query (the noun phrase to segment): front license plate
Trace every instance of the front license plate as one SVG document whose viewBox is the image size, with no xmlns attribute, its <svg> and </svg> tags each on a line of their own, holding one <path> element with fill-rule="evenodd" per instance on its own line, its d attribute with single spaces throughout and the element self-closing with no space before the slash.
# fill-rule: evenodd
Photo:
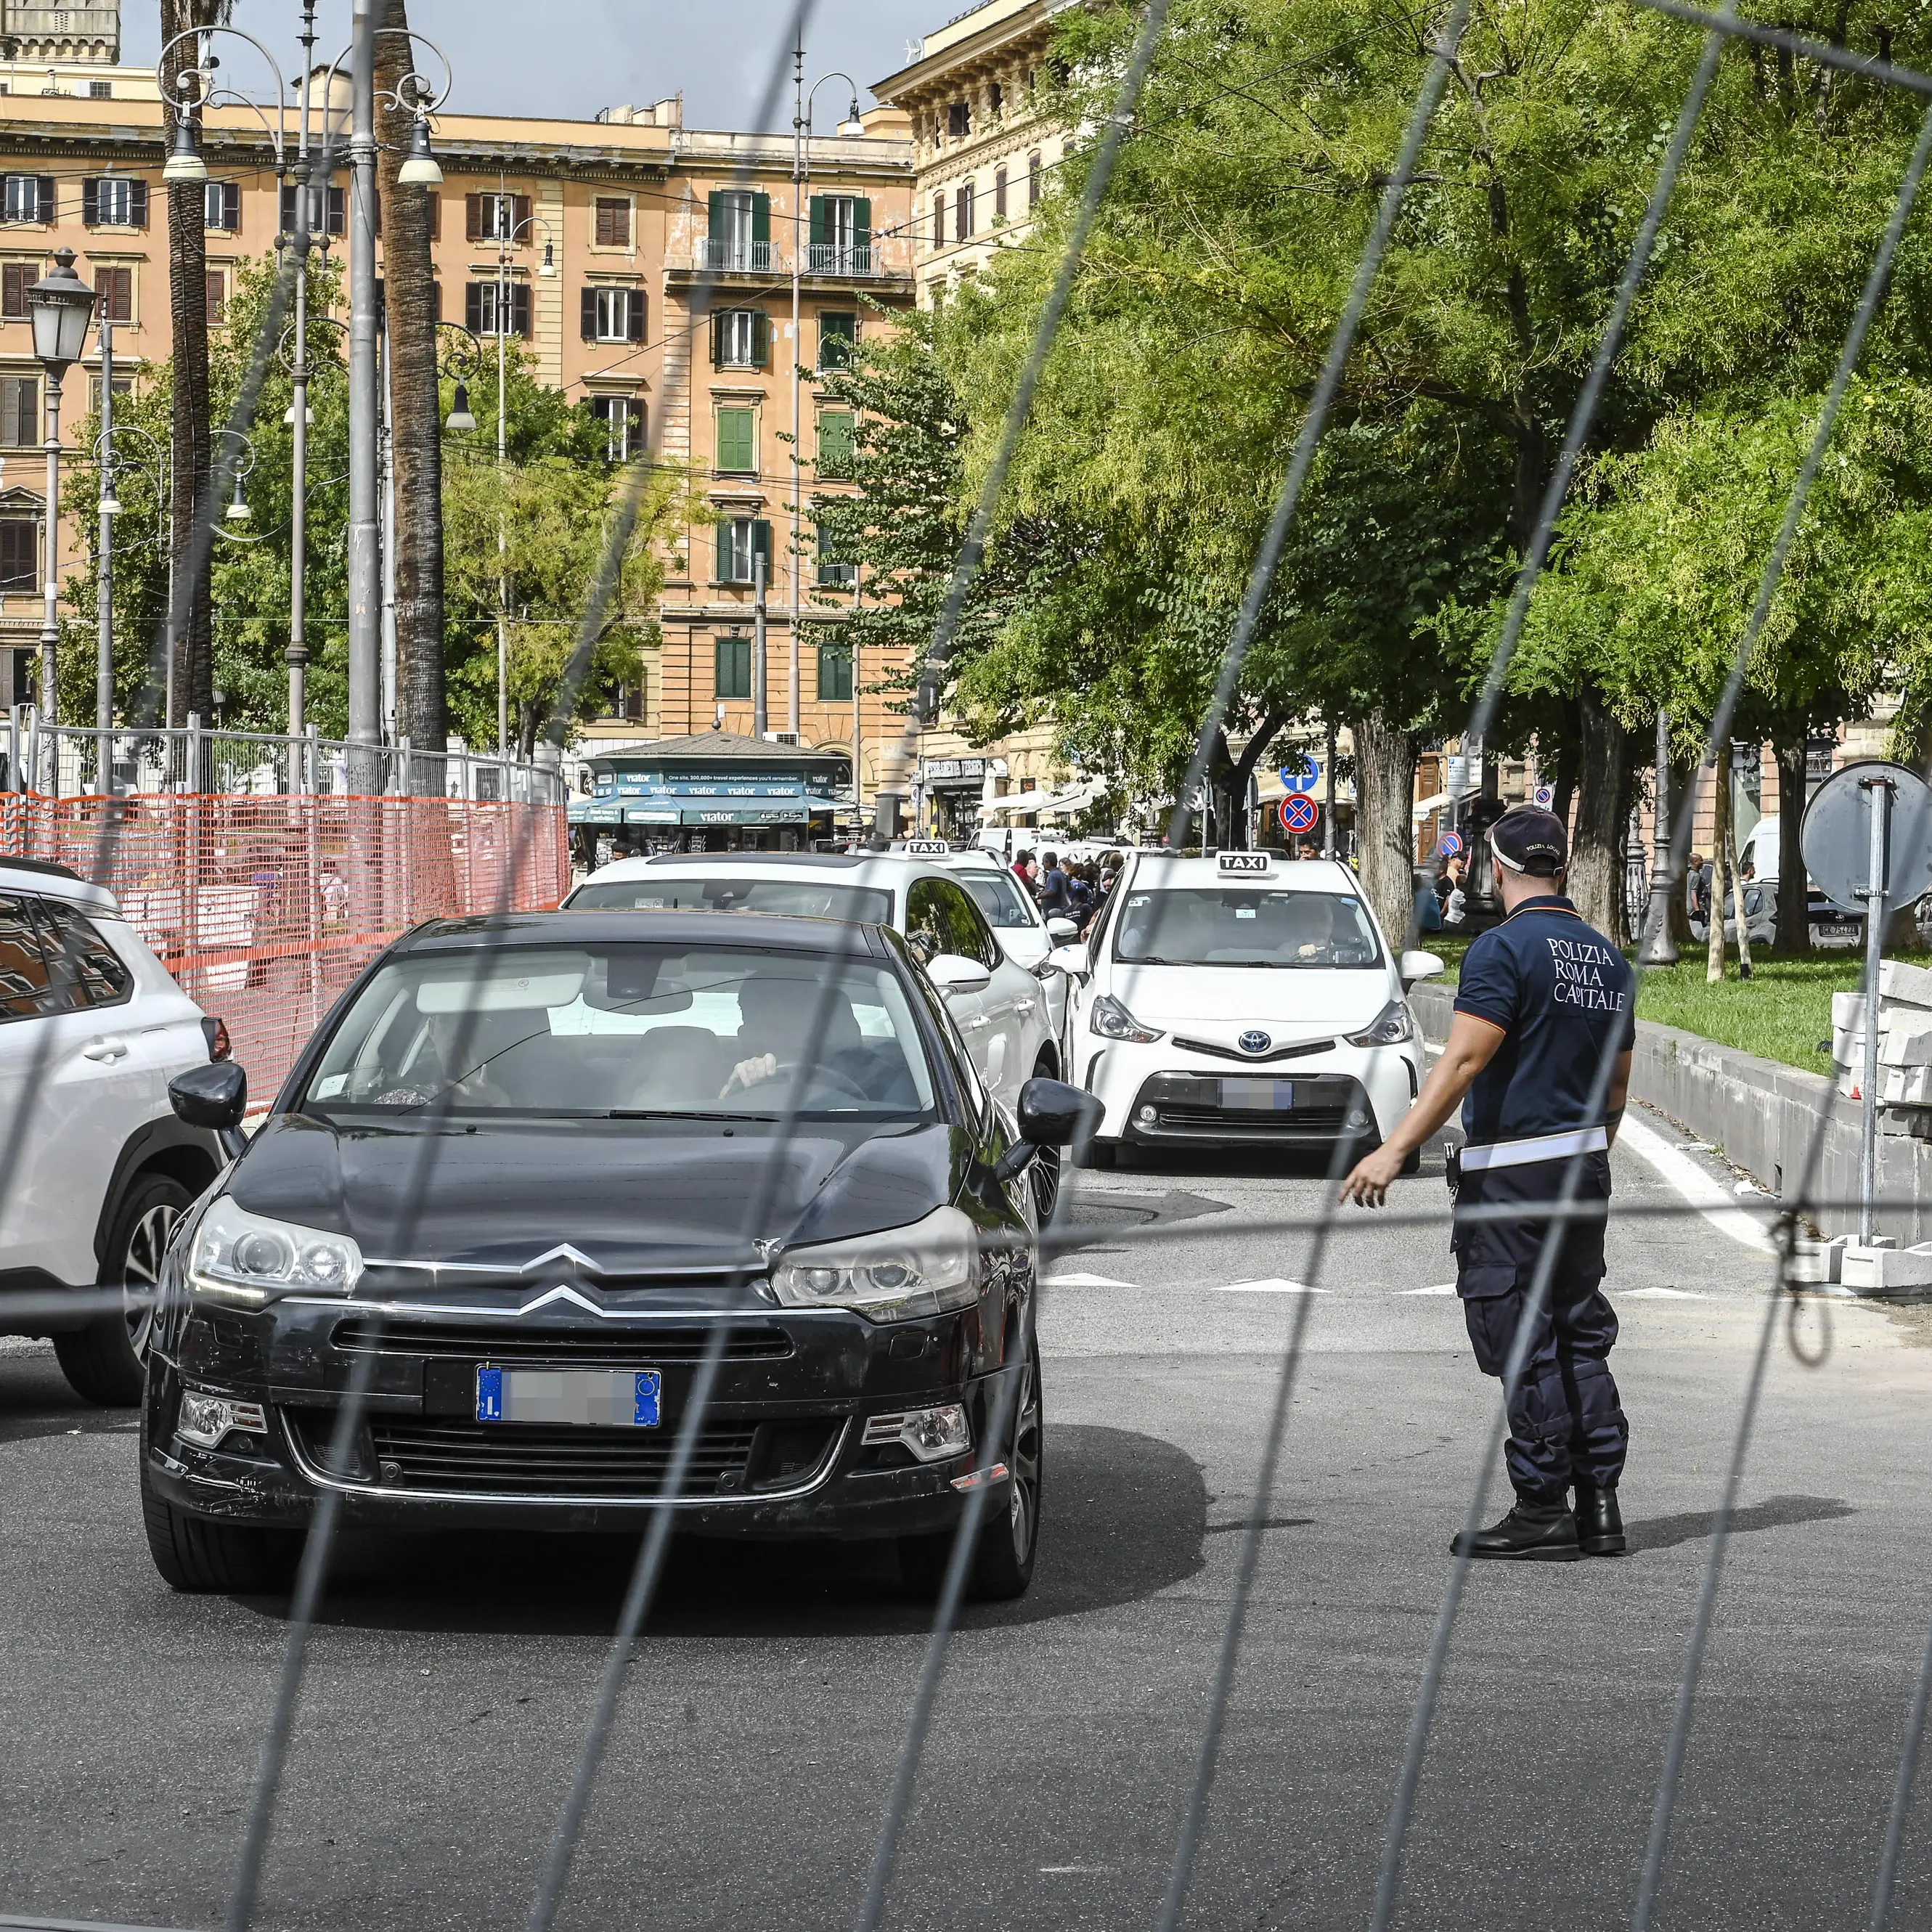
<svg viewBox="0 0 1932 1932">
<path fill-rule="evenodd" d="M 657 1370 L 562 1371 L 481 1366 L 477 1370 L 476 1416 L 479 1423 L 537 1423 L 604 1427 L 656 1427 L 661 1421 L 662 1374 Z"/>
<path fill-rule="evenodd" d="M 1222 1106 L 1225 1108 L 1272 1111 L 1291 1109 L 1293 1105 L 1294 1083 L 1289 1081 L 1261 1078 L 1223 1078 L 1220 1082 Z"/>
</svg>

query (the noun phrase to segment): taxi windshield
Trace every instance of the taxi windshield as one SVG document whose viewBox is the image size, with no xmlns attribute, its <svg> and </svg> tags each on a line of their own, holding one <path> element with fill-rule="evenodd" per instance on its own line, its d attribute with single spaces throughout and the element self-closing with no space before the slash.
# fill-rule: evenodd
<svg viewBox="0 0 1932 1932">
<path fill-rule="evenodd" d="M 891 892 L 806 876 L 784 878 L 733 877 L 708 873 L 704 877 L 667 878 L 662 875 L 588 881 L 570 898 L 568 910 L 727 910 L 821 918 L 851 922 L 890 923 L 893 908 Z"/>
<path fill-rule="evenodd" d="M 1115 928 L 1114 958 L 1126 963 L 1274 968 L 1367 968 L 1383 964 L 1382 952 L 1363 903 L 1353 896 L 1232 884 L 1200 888 L 1153 889 L 1131 892 L 1122 908 Z"/>
</svg>

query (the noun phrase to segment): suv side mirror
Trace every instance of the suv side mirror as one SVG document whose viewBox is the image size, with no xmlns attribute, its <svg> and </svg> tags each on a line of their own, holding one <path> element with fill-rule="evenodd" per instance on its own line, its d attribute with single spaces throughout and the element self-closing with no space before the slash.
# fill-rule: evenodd
<svg viewBox="0 0 1932 1932">
<path fill-rule="evenodd" d="M 1067 1146 L 1094 1131 L 1105 1112 L 1097 1096 L 1066 1083 L 1042 1076 L 1028 1080 L 1020 1091 L 1016 1118 L 1022 1141 L 1033 1146 Z"/>
<path fill-rule="evenodd" d="M 1076 921 L 1055 915 L 1046 920 L 1046 928 L 1049 937 L 1057 946 L 1066 945 L 1077 940 L 1079 935 L 1079 927 Z"/>
<path fill-rule="evenodd" d="M 926 962 L 926 970 L 932 983 L 945 996 L 981 992 L 991 985 L 990 970 L 977 960 L 959 955 L 940 953 Z"/>
<path fill-rule="evenodd" d="M 170 1104 L 177 1117 L 190 1126 L 212 1130 L 220 1136 L 224 1150 L 231 1160 L 238 1157 L 245 1144 L 240 1130 L 247 1107 L 248 1082 L 244 1069 L 232 1060 L 194 1067 L 170 1080 L 168 1090 Z"/>
<path fill-rule="evenodd" d="M 1400 955 L 1398 968 L 1399 976 L 1406 992 L 1420 982 L 1441 976 L 1446 970 L 1445 962 L 1438 956 L 1423 950 L 1405 950 Z"/>
<path fill-rule="evenodd" d="M 1090 976 L 1091 968 L 1089 948 L 1084 944 L 1070 944 L 1057 947 L 1048 955 L 1045 963 L 1084 984 Z"/>
</svg>

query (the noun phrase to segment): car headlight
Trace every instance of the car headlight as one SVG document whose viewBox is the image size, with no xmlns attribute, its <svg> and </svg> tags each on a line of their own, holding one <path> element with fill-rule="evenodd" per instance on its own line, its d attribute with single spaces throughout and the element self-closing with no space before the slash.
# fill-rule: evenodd
<svg viewBox="0 0 1932 1932">
<path fill-rule="evenodd" d="M 1406 1000 L 1399 998 L 1390 1000 L 1369 1028 L 1362 1031 L 1346 1036 L 1347 1044 L 1361 1048 L 1371 1048 L 1401 1043 L 1413 1037 L 1413 1024 Z"/>
<path fill-rule="evenodd" d="M 255 1306 L 292 1294 L 347 1295 L 353 1291 L 364 1266 L 358 1246 L 352 1239 L 253 1214 L 225 1194 L 210 1205 L 196 1230 L 188 1271 L 191 1286 L 199 1294 Z"/>
<path fill-rule="evenodd" d="M 1162 1031 L 1144 1027 L 1118 1000 L 1111 994 L 1102 994 L 1094 1003 L 1090 1012 L 1090 1030 L 1102 1037 L 1136 1043 L 1150 1043 L 1163 1037 Z"/>
<path fill-rule="evenodd" d="M 977 1298 L 977 1254 L 974 1226 L 964 1214 L 946 1206 L 908 1226 L 788 1251 L 771 1274 L 771 1286 L 782 1305 L 797 1308 L 832 1307 L 853 1310 L 876 1322 L 899 1321 L 968 1307 Z"/>
</svg>

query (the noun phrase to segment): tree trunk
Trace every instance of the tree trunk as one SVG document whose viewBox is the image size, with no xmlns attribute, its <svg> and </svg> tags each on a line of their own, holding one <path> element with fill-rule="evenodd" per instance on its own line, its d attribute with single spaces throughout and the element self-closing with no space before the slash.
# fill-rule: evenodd
<svg viewBox="0 0 1932 1932">
<path fill-rule="evenodd" d="M 1594 686 L 1586 686 L 1582 697 L 1576 824 L 1571 847 L 1569 894 L 1583 919 L 1614 940 L 1623 924 L 1618 818 L 1625 733 Z"/>
<path fill-rule="evenodd" d="M 1777 950 L 1783 956 L 1802 956 L 1810 951 L 1808 878 L 1800 842 L 1803 808 L 1805 802 L 1808 734 L 1801 721 L 1794 734 L 1773 739 L 1773 754 L 1777 766 L 1779 799 L 1779 874 L 1777 891 Z"/>
<path fill-rule="evenodd" d="M 394 30 L 407 28 L 406 0 L 391 0 L 376 44 L 375 78 L 378 95 L 380 160 L 396 531 L 397 731 L 418 752 L 440 754 L 447 748 L 448 724 L 445 675 L 440 416 L 431 240 L 431 190 L 400 185 L 398 174 L 408 153 L 412 116 L 382 97 L 393 94 L 410 66 L 410 43 Z M 426 790 L 441 791 L 440 770 L 434 766 L 422 774 Z"/>
<path fill-rule="evenodd" d="M 212 543 L 197 543 L 196 525 L 208 485 L 212 463 L 204 189 L 199 183 L 175 184 L 167 188 L 172 382 L 170 541 L 176 586 L 170 618 L 177 634 L 172 701 L 174 722 L 182 724 L 190 711 L 211 722 L 214 684 L 210 572 Z M 219 0 L 160 0 L 163 44 L 177 34 L 224 18 L 230 9 Z M 190 38 L 171 48 L 164 67 L 163 92 L 172 97 L 173 76 L 196 65 L 196 42 Z M 171 138 L 178 118 L 170 113 L 166 126 Z"/>
<path fill-rule="evenodd" d="M 1415 922 L 1412 818 L 1416 759 L 1413 735 L 1392 724 L 1378 709 L 1360 716 L 1353 722 L 1359 872 L 1364 893 L 1390 944 L 1399 948 L 1412 943 Z"/>
<path fill-rule="evenodd" d="M 1721 746 L 1713 774 L 1714 788 L 1713 801 L 1714 825 L 1711 860 L 1712 874 L 1707 929 L 1707 982 L 1716 983 L 1725 977 L 1724 902 L 1728 871 L 1727 851 L 1730 840 L 1732 818 L 1728 747 Z"/>
<path fill-rule="evenodd" d="M 1246 810 L 1248 790 L 1256 766 L 1285 721 L 1280 714 L 1270 710 L 1264 716 L 1238 758 L 1232 760 L 1228 783 L 1231 811 L 1227 823 L 1228 829 L 1220 842 L 1225 849 L 1245 849 L 1248 844 Z"/>
<path fill-rule="evenodd" d="M 1695 758 L 1681 764 L 1673 763 L 1671 770 L 1672 845 L 1678 843 L 1678 828 L 1684 821 L 1684 816 L 1694 812 L 1695 800 L 1694 794 L 1701 767 Z M 1688 952 L 1696 943 L 1690 927 L 1689 895 L 1686 880 L 1681 878 L 1672 896 L 1670 909 L 1671 930 L 1681 953 Z M 1684 848 L 1687 860 L 1696 842 L 1692 839 Z"/>
</svg>

